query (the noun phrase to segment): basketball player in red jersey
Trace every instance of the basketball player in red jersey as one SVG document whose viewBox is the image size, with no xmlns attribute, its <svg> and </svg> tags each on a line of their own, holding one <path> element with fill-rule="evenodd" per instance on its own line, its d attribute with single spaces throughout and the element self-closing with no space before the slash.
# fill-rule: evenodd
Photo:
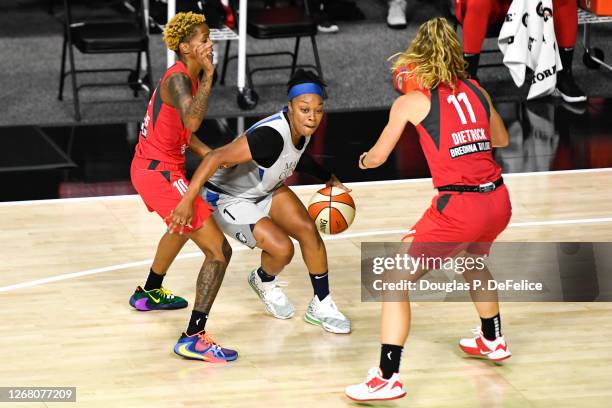
<svg viewBox="0 0 612 408">
<path fill-rule="evenodd" d="M 202 158 L 211 150 L 192 134 L 200 127 L 207 109 L 214 68 L 212 62 L 212 44 L 204 16 L 190 12 L 176 14 L 165 27 L 164 39 L 169 49 L 177 53 L 178 61 L 166 72 L 152 95 L 142 126 L 131 169 L 132 183 L 150 211 L 155 211 L 168 223 L 172 216 L 172 211 L 187 190 L 189 184 L 185 176 L 185 151 L 187 147 Z M 174 349 L 176 353 L 186 358 L 214 362 L 234 361 L 237 357 L 236 351 L 219 347 L 204 330 L 210 309 L 221 284 L 231 256 L 231 247 L 211 216 L 212 209 L 201 198 L 194 201 L 194 215 L 190 223 L 178 225 L 178 232 L 171 228 L 162 236 L 145 286 L 138 287 L 130 299 L 130 304 L 139 311 L 176 309 L 187 307 L 187 302 L 162 286 L 163 278 L 175 257 L 188 239 L 192 239 L 205 254 L 205 259 L 198 276 L 194 306 L 187 330 L 181 336 Z"/>
<path fill-rule="evenodd" d="M 465 253 L 466 257 L 487 255 L 492 242 L 506 228 L 512 214 L 509 194 L 501 176 L 501 169 L 492 157 L 492 147 L 505 147 L 508 143 L 508 134 L 486 91 L 474 80 L 467 79 L 466 65 L 460 44 L 452 27 L 445 18 L 435 18 L 423 24 L 408 49 L 397 58 L 394 68 L 401 66 L 413 67 L 409 75 L 415 78 L 420 88 L 408 92 L 397 99 L 391 108 L 389 121 L 375 145 L 358 160 L 361 169 L 378 167 L 387 160 L 408 122 L 416 126 L 421 144 L 430 168 L 434 186 L 440 192 L 432 201 L 432 205 L 402 241 L 412 242 L 409 254 L 417 257 L 428 243 L 459 243 L 444 245 L 445 257 Z M 381 352 L 379 367 L 371 369 L 365 382 L 347 387 L 345 392 L 350 399 L 361 401 L 402 398 L 406 393 L 399 377 L 400 358 L 410 327 L 410 304 L 407 298 L 403 301 L 382 303 Z M 476 338 L 462 339 L 459 345 L 464 352 L 498 361 L 512 356 L 501 331 L 497 292 L 492 292 L 486 302 L 475 301 L 475 305 L 482 322 Z M 487 268 L 483 270 L 469 270 L 463 274 L 467 282 L 492 279 Z M 426 270 L 415 272 L 416 277 L 422 276 Z M 470 292 L 475 300 L 476 292 Z"/>
</svg>

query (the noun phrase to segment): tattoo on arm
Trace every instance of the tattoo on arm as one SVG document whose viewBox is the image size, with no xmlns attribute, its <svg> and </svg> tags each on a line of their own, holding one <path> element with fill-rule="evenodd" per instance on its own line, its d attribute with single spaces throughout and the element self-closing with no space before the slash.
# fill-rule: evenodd
<svg viewBox="0 0 612 408">
<path fill-rule="evenodd" d="M 191 100 L 192 97 L 191 92 L 191 81 L 185 74 L 173 74 L 167 81 L 167 88 L 169 97 L 169 101 L 171 105 L 180 111 L 182 115 L 183 115 L 187 107 L 185 102 Z"/>
<path fill-rule="evenodd" d="M 205 81 L 201 83 L 194 98 L 191 93 L 191 81 L 188 76 L 181 74 L 176 74 L 171 76 L 167 81 L 167 87 L 170 104 L 180 112 L 185 125 L 188 120 L 196 120 L 198 127 L 202 121 L 207 110 L 210 91 L 210 84 Z"/>
<path fill-rule="evenodd" d="M 191 105 L 187 111 L 187 115 L 197 120 L 201 121 L 204 117 L 208 107 L 208 102 L 210 91 L 210 86 L 206 82 L 202 82 L 191 104 Z"/>
</svg>

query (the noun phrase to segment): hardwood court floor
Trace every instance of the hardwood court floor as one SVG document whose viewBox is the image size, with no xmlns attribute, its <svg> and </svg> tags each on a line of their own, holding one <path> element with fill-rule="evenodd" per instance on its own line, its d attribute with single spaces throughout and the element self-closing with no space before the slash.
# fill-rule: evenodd
<svg viewBox="0 0 612 408">
<path fill-rule="evenodd" d="M 257 265 L 259 252 L 237 248 L 206 328 L 223 344 L 238 349 L 241 357 L 225 367 L 184 360 L 172 353 L 172 346 L 185 326 L 189 310 L 143 313 L 132 310 L 127 302 L 135 286 L 142 283 L 164 227 L 156 215 L 148 213 L 138 197 L 57 201 L 0 205 L 0 325 L 0 386 L 77 386 L 77 407 L 287 407 L 311 405 L 319 407 L 352 406 L 342 393 L 346 385 L 363 380 L 368 368 L 378 363 L 379 304 L 360 302 L 359 245 L 361 241 L 397 241 L 427 207 L 433 195 L 430 180 L 421 181 L 355 184 L 353 194 L 358 207 L 356 221 L 348 232 L 327 242 L 332 292 L 337 305 L 354 321 L 352 335 L 332 335 L 301 320 L 312 290 L 299 252 L 281 277 L 291 283 L 285 290 L 298 309 L 293 320 L 281 321 L 265 315 L 263 307 L 246 283 L 247 272 Z M 413 328 L 404 355 L 401 373 L 409 394 L 402 400 L 380 405 L 415 407 L 609 407 L 612 400 L 612 317 L 612 303 L 510 303 L 502 305 L 503 328 L 515 355 L 499 366 L 461 356 L 455 342 L 479 322 L 470 303 L 417 303 L 413 309 Z M 500 237 L 505 241 L 609 241 L 612 237 L 612 169 L 600 171 L 517 175 L 505 177 L 515 208 L 511 226 Z M 169 272 L 164 285 L 193 302 L 194 286 L 201 259 L 193 245 L 188 244 Z M 301 199 L 308 200 L 315 187 L 296 189 Z M 23 407 L 76 406 L 72 403 L 57 404 L 27 403 Z"/>
</svg>

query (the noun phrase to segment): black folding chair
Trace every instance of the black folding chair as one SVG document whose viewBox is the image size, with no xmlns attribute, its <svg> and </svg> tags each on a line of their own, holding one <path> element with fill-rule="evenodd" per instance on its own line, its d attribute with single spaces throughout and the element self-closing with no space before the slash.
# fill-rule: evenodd
<svg viewBox="0 0 612 408">
<path fill-rule="evenodd" d="M 323 80 L 323 75 L 316 41 L 317 25 L 310 12 L 308 5 L 308 0 L 304 0 L 302 5 L 297 5 L 292 2 L 288 4 L 276 7 L 249 7 L 247 17 L 247 32 L 250 36 L 259 39 L 295 38 L 295 43 L 293 51 L 284 51 L 260 53 L 247 53 L 247 85 L 252 88 L 253 86 L 252 76 L 255 72 L 269 70 L 290 69 L 291 75 L 299 67 L 308 67 L 315 68 Z M 251 70 L 248 62 L 249 58 L 278 56 L 287 54 L 291 59 L 291 64 L 263 66 Z M 297 64 L 301 37 L 309 37 L 311 41 L 315 64 Z M 224 84 L 228 62 L 238 56 L 228 57 L 231 43 L 229 40 L 226 44 L 220 83 Z M 236 17 L 240 11 L 236 9 L 235 2 L 231 2 Z"/>
<path fill-rule="evenodd" d="M 142 16 L 143 5 L 142 0 L 136 0 L 137 5 L 136 12 L 124 17 L 122 16 L 98 20 L 90 19 L 78 22 L 73 20 L 72 11 L 70 0 L 64 0 L 64 17 L 65 23 L 58 99 L 63 100 L 64 79 L 67 75 L 71 75 L 75 118 L 79 122 L 81 118 L 78 91 L 84 87 L 90 87 L 128 85 L 134 90 L 134 97 L 138 96 L 139 89 L 143 89 L 150 93 L 153 88 L 147 27 Z M 77 70 L 75 66 L 73 46 L 84 54 L 102 54 L 137 53 L 136 69 L 124 68 L 116 68 Z M 129 72 L 127 80 L 123 82 L 110 82 L 82 83 L 77 86 L 77 73 L 118 72 L 122 71 Z M 146 74 L 141 78 L 141 55 L 144 51 L 146 61 Z M 66 50 L 68 50 L 70 65 L 70 71 L 65 71 Z"/>
</svg>

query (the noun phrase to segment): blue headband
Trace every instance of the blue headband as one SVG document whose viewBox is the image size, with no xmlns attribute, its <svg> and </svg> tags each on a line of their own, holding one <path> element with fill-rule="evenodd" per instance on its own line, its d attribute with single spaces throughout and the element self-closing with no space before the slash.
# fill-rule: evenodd
<svg viewBox="0 0 612 408">
<path fill-rule="evenodd" d="M 291 100 L 300 95 L 307 94 L 316 94 L 324 98 L 324 93 L 322 87 L 315 83 L 301 83 L 294 86 L 290 88 L 288 95 L 288 99 Z"/>
</svg>

